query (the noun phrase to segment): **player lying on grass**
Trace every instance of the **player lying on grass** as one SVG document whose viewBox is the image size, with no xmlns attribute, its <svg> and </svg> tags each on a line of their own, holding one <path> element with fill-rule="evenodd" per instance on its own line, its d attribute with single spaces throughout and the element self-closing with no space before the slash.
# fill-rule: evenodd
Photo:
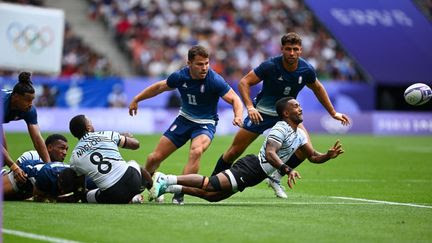
<svg viewBox="0 0 432 243">
<path fill-rule="evenodd" d="M 150 189 L 153 183 L 150 175 L 145 169 L 140 167 L 135 161 L 126 162 L 122 157 L 119 151 L 119 147 L 130 149 L 139 149 L 139 141 L 128 134 L 123 135 L 117 132 L 111 131 L 95 132 L 91 122 L 85 115 L 78 115 L 71 119 L 69 126 L 72 135 L 79 139 L 77 144 L 72 153 L 71 160 L 71 167 L 79 176 L 86 175 L 95 182 L 97 189 L 91 190 L 86 193 L 85 201 L 92 203 L 128 203 L 137 195 L 144 191 L 145 188 Z"/>
<path fill-rule="evenodd" d="M 297 171 L 290 168 L 286 163 L 298 148 L 304 153 L 311 162 L 318 163 L 323 163 L 328 160 L 335 158 L 344 152 L 338 140 L 324 155 L 314 150 L 307 141 L 307 137 L 305 133 L 302 129 L 298 129 L 298 125 L 303 121 L 302 109 L 299 103 L 293 97 L 285 97 L 276 102 L 276 110 L 281 120 L 272 127 L 264 142 L 258 155 L 248 155 L 238 160 L 231 168 L 221 172 L 209 178 L 205 176 L 195 174 L 178 176 L 172 175 L 165 175 L 159 172 L 154 175 L 154 186 L 151 190 L 150 198 L 156 198 L 165 193 L 183 193 L 201 198 L 213 202 L 219 201 L 227 198 L 239 191 L 243 191 L 247 187 L 251 187 L 256 185 L 272 175 L 273 172 L 277 170 L 283 175 L 288 174 L 288 185 L 291 189 L 300 175 Z"/>
<path fill-rule="evenodd" d="M 51 161 L 57 161 L 57 162 L 45 164 L 38 154 L 35 150 L 24 152 L 18 159 L 16 163 L 24 173 L 28 179 L 23 183 L 17 180 L 15 172 L 11 170 L 8 174 L 3 175 L 3 191 L 5 200 L 24 200 L 33 197 L 36 201 L 57 200 L 57 197 L 67 193 L 78 191 L 78 187 L 83 187 L 84 183 L 83 178 L 79 179 L 68 171 L 69 165 L 62 163 L 66 156 L 68 148 L 67 138 L 60 134 L 52 134 L 44 141 Z M 87 182 L 87 189 L 95 188 L 94 184 L 89 179 Z M 61 197 L 60 202 L 68 197 Z"/>
</svg>

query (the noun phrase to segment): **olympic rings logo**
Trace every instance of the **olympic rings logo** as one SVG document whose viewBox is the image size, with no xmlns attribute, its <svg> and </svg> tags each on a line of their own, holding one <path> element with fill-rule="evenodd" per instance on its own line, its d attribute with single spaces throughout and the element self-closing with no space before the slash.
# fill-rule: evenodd
<svg viewBox="0 0 432 243">
<path fill-rule="evenodd" d="M 16 50 L 23 52 L 29 50 L 34 53 L 39 54 L 53 42 L 54 38 L 54 33 L 52 29 L 48 26 L 44 26 L 40 28 L 34 25 L 28 24 L 30 25 L 24 26 L 17 22 L 12 22 L 7 29 L 7 36 L 8 40 L 12 43 Z"/>
</svg>

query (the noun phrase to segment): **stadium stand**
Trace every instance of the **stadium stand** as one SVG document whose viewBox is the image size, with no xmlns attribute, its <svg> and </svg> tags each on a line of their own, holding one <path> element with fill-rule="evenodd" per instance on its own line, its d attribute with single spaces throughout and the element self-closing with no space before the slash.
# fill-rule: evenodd
<svg viewBox="0 0 432 243">
<path fill-rule="evenodd" d="M 103 77 L 115 75 L 115 73 L 112 68 L 109 60 L 103 55 L 90 48 L 81 38 L 74 33 L 70 25 L 66 23 L 64 35 L 64 41 L 62 63 L 62 68 L 60 76 L 65 77 L 77 76 L 98 77 Z M 44 0 L 8 0 L 3 2 L 11 3 L 31 5 L 40 7 L 44 7 Z M 0 70 L 0 75 L 14 75 L 14 71 L 8 70 Z"/>
<path fill-rule="evenodd" d="M 283 1 L 240 0 L 234 1 L 229 0 L 219 1 L 151 1 L 90 0 L 89 16 L 93 19 L 101 19 L 112 33 L 118 44 L 133 60 L 134 66 L 141 75 L 152 76 L 165 76 L 185 64 L 183 58 L 189 46 L 198 43 L 205 45 L 214 52 L 212 63 L 213 69 L 220 73 L 228 80 L 237 80 L 268 57 L 279 54 L 280 37 L 284 32 L 295 31 L 302 35 L 304 48 L 303 56 L 316 67 L 320 80 L 365 80 L 352 60 L 347 55 L 338 44 L 318 22 L 302 1 L 295 0 Z"/>
</svg>

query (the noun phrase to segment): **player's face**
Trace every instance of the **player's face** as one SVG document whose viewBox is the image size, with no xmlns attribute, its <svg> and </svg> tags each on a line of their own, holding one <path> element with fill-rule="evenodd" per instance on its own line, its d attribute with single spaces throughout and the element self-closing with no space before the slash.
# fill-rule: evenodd
<svg viewBox="0 0 432 243">
<path fill-rule="evenodd" d="M 303 118 L 302 109 L 299 103 L 295 99 L 291 99 L 293 100 L 288 101 L 287 110 L 288 108 L 288 114 L 289 112 L 288 118 L 294 122 L 294 123 L 299 124 L 302 122 L 303 122 Z"/>
<path fill-rule="evenodd" d="M 30 111 L 31 107 L 32 107 L 32 103 L 35 97 L 35 94 L 28 93 L 24 93 L 24 95 L 21 95 L 16 93 L 12 96 L 11 100 L 12 99 L 11 101 L 14 108 L 20 111 L 25 112 Z"/>
<path fill-rule="evenodd" d="M 188 61 L 188 63 L 190 70 L 190 74 L 193 79 L 204 79 L 206 76 L 208 72 L 209 66 L 209 59 L 208 57 L 204 57 L 197 55 L 192 61 Z"/>
<path fill-rule="evenodd" d="M 63 162 L 67 154 L 68 149 L 68 145 L 65 141 L 61 140 L 57 140 L 51 144 L 48 145 L 47 148 L 51 161 L 56 161 Z"/>
<path fill-rule="evenodd" d="M 281 49 L 284 61 L 289 65 L 296 64 L 300 56 L 302 51 L 302 47 L 300 45 L 296 44 L 289 44 L 289 43 L 282 46 Z"/>
</svg>

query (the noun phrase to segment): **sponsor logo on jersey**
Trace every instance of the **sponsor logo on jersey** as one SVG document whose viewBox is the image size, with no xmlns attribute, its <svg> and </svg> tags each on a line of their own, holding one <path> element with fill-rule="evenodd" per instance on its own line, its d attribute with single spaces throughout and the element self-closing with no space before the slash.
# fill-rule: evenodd
<svg viewBox="0 0 432 243">
<path fill-rule="evenodd" d="M 282 74 L 278 79 L 280 81 L 284 81 L 283 76 L 282 78 Z"/>
<path fill-rule="evenodd" d="M 170 129 L 171 132 L 175 130 L 177 127 L 177 126 L 175 123 Z"/>
<path fill-rule="evenodd" d="M 200 88 L 200 92 L 203 93 L 204 93 L 205 89 L 205 87 L 203 83 Z"/>
<path fill-rule="evenodd" d="M 302 82 L 302 76 L 299 76 L 298 83 L 299 84 L 303 83 Z"/>
<path fill-rule="evenodd" d="M 185 82 L 182 86 L 183 88 L 187 88 L 187 86 Z"/>
</svg>

